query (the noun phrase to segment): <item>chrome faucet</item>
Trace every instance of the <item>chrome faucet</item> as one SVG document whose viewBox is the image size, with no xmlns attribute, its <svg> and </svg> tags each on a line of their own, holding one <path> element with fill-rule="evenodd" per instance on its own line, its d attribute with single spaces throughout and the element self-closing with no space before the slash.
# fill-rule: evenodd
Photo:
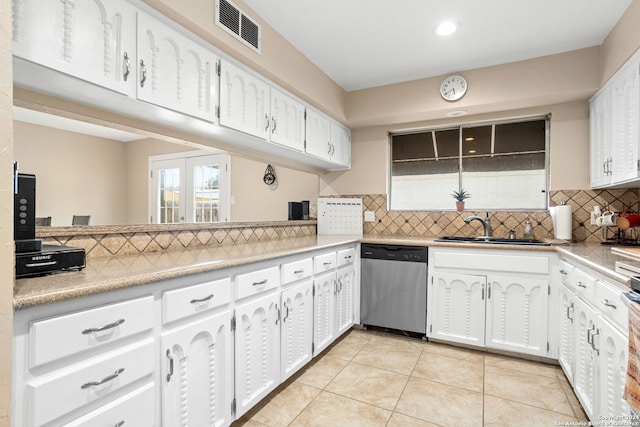
<svg viewBox="0 0 640 427">
<path fill-rule="evenodd" d="M 490 219 L 488 213 L 489 212 L 486 212 L 486 216 L 484 219 L 479 216 L 470 216 L 464 219 L 465 224 L 470 224 L 472 221 L 476 220 L 482 223 L 482 224 L 484 228 L 484 236 L 482 237 L 491 237 L 492 235 L 492 229 Z"/>
</svg>

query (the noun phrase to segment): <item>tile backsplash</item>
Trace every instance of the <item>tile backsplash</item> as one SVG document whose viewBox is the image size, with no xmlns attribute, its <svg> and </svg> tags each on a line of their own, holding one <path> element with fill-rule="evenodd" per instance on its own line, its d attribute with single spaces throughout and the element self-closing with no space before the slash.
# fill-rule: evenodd
<svg viewBox="0 0 640 427">
<path fill-rule="evenodd" d="M 368 194 L 366 195 L 328 195 L 322 197 L 357 197 L 363 199 L 363 211 L 373 211 L 375 215 L 375 222 L 364 222 L 363 229 L 364 234 L 399 234 L 415 236 L 435 237 L 449 235 L 472 236 L 483 233 L 480 223 L 475 222 L 469 225 L 464 223 L 464 218 L 470 215 L 485 216 L 485 211 L 387 211 L 387 198 L 385 194 Z M 604 210 L 609 209 L 620 213 L 625 209 L 638 210 L 638 189 L 614 189 L 612 190 L 570 190 L 552 191 L 550 195 L 550 205 L 555 206 L 564 201 L 573 208 L 573 241 L 602 242 L 605 238 L 605 232 L 601 226 L 590 225 L 590 213 L 596 204 Z M 517 237 L 521 237 L 524 229 L 524 223 L 527 218 L 531 220 L 536 238 L 553 238 L 553 223 L 548 210 L 534 211 L 489 211 L 494 235 L 504 237 L 508 236 L 510 230 L 515 230 Z"/>
</svg>

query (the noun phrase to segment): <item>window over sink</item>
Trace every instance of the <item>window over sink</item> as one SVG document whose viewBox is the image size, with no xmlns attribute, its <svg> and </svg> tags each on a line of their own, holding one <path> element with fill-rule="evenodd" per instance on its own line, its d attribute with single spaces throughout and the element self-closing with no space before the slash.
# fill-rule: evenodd
<svg viewBox="0 0 640 427">
<path fill-rule="evenodd" d="M 549 117 L 536 117 L 524 119 L 477 123 L 391 134 L 390 191 L 390 210 L 455 210 L 455 202 L 451 193 L 464 189 L 471 197 L 464 201 L 467 210 L 538 210 L 547 208 Z"/>
</svg>

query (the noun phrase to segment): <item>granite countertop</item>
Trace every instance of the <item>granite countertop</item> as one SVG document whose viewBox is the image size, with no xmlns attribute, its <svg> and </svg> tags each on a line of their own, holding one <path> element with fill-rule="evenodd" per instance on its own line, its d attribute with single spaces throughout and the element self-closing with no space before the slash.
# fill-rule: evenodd
<svg viewBox="0 0 640 427">
<path fill-rule="evenodd" d="M 87 259 L 87 265 L 82 271 L 72 271 L 37 277 L 16 279 L 14 287 L 14 310 L 115 290 L 148 284 L 157 281 L 261 261 L 323 248 L 358 242 L 362 235 L 313 235 L 230 245 L 208 246 L 180 251 L 167 251 Z"/>
<path fill-rule="evenodd" d="M 546 246 L 490 245 L 484 244 L 445 242 L 434 242 L 435 237 L 423 237 L 388 235 L 314 235 L 229 245 L 207 246 L 179 251 L 166 251 L 94 258 L 88 259 L 86 268 L 80 271 L 59 273 L 40 277 L 16 279 L 14 289 L 14 310 L 120 289 L 149 284 L 156 281 L 246 264 L 355 242 L 396 244 L 475 249 L 543 251 L 556 251 L 617 281 L 629 286 L 629 277 L 615 271 L 615 261 L 623 261 L 640 266 L 640 261 L 635 261 L 612 253 L 610 246 L 583 243 L 561 246 L 556 245 Z"/>
</svg>

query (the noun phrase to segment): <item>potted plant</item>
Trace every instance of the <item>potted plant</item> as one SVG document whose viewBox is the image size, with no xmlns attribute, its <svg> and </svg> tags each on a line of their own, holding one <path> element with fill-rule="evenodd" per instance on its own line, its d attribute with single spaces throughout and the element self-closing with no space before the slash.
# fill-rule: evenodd
<svg viewBox="0 0 640 427">
<path fill-rule="evenodd" d="M 456 200 L 456 207 L 457 211 L 463 211 L 464 209 L 464 203 L 465 199 L 470 198 L 470 194 L 463 189 L 458 190 L 460 191 L 455 191 L 452 193 L 452 197 Z"/>
</svg>

